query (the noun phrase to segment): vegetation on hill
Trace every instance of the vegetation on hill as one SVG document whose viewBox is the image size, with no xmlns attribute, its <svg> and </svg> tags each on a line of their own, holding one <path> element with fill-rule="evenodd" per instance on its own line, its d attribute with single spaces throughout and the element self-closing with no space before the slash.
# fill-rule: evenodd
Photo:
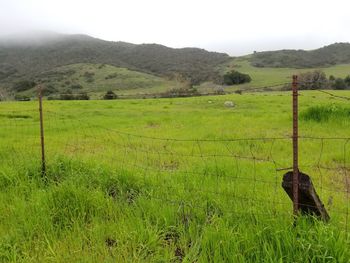
<svg viewBox="0 0 350 263">
<path fill-rule="evenodd" d="M 292 75 L 298 75 L 316 70 L 320 70 L 326 74 L 327 78 L 334 78 L 334 80 L 339 78 L 343 79 L 350 74 L 350 64 L 344 64 L 321 68 L 303 68 L 299 69 L 291 68 L 256 67 L 252 66 L 250 62 L 251 56 L 246 56 L 233 59 L 228 63 L 221 67 L 222 75 L 233 70 L 235 70 L 248 75 L 252 78 L 251 82 L 232 86 L 224 87 L 225 91 L 234 91 L 238 90 L 251 91 L 274 90 L 282 88 L 286 84 L 290 84 L 292 81 Z M 208 84 L 202 84 L 199 90 L 203 92 L 205 90 L 210 92 L 212 85 Z M 331 86 L 329 88 L 336 88 Z"/>
<path fill-rule="evenodd" d="M 223 83 L 226 85 L 235 85 L 239 84 L 248 83 L 251 81 L 251 77 L 247 74 L 241 73 L 237 71 L 233 70 L 231 71 L 226 73 L 223 77 Z"/>
<path fill-rule="evenodd" d="M 70 89 L 73 93 L 90 92 L 97 92 L 92 98 L 102 98 L 107 91 L 111 89 L 116 95 L 147 94 L 165 94 L 177 90 L 179 94 L 188 93 L 186 86 L 195 87 L 197 91 L 190 94 L 197 94 L 214 93 L 218 90 L 222 93 L 239 90 L 264 90 L 277 89 L 290 81 L 293 74 L 302 74 L 313 70 L 320 69 L 328 76 L 334 76 L 329 87 L 336 89 L 345 89 L 349 86 L 343 78 L 350 74 L 350 44 L 344 43 L 335 44 L 319 49 L 311 51 L 295 50 L 286 50 L 255 53 L 251 55 L 237 58 L 231 58 L 226 54 L 211 52 L 200 49 L 192 48 L 174 49 L 154 44 L 146 44 L 138 45 L 122 42 L 109 42 L 82 35 L 64 35 L 54 34 L 47 38 L 38 38 L 27 41 L 6 41 L 0 40 L 0 99 L 11 97 L 29 97 L 34 95 L 33 84 L 38 83 L 45 83 L 45 96 L 57 94 Z M 232 71 L 242 73 L 250 76 L 243 81 L 238 77 L 233 82 L 229 75 Z"/>
<path fill-rule="evenodd" d="M 11 87 L 15 91 L 17 86 L 22 87 L 20 94 L 29 96 L 33 96 L 36 92 L 34 86 L 30 86 L 31 83 L 39 83 L 43 84 L 45 96 L 56 95 L 63 93 L 67 94 L 71 93 L 92 92 L 102 97 L 107 90 L 111 90 L 117 94 L 148 93 L 157 93 L 172 88 L 183 85 L 180 81 L 168 80 L 164 78 L 149 74 L 116 67 L 104 64 L 72 64 L 74 65 L 63 66 L 49 71 L 43 72 L 38 75 L 31 81 L 23 81 L 17 82 Z"/>
<path fill-rule="evenodd" d="M 215 68 L 219 65 L 229 60 L 229 56 L 223 53 L 209 52 L 205 50 L 196 48 L 189 48 L 175 49 L 155 44 L 146 44 L 138 45 L 121 42 L 111 42 L 98 39 L 83 35 L 58 35 L 39 41 L 32 41 L 20 43 L 15 41 L 0 41 L 0 80 L 4 83 L 8 82 L 12 83 L 21 79 L 29 79 L 40 74 L 42 72 L 47 72 L 53 70 L 58 67 L 80 63 L 107 64 L 161 76 L 172 77 L 178 73 L 183 78 L 189 80 L 194 84 L 198 84 L 204 81 L 212 79 L 217 75 Z"/>
<path fill-rule="evenodd" d="M 345 64 L 350 63 L 350 43 L 336 43 L 331 45 L 321 48 L 314 50 L 309 51 L 301 50 L 281 50 L 277 51 L 257 52 L 252 55 L 250 60 L 252 65 L 256 67 L 260 67 L 291 68 L 303 68 L 322 67 L 326 67 L 339 64 Z"/>
</svg>

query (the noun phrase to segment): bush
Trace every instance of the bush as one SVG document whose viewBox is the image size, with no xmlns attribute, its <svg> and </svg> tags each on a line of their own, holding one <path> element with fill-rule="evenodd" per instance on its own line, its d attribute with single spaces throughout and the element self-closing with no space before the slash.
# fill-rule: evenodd
<svg viewBox="0 0 350 263">
<path fill-rule="evenodd" d="M 348 88 L 350 87 L 350 75 L 346 76 L 344 80 Z"/>
<path fill-rule="evenodd" d="M 83 89 L 83 86 L 79 84 L 72 84 L 70 87 L 70 89 L 74 89 L 72 90 L 76 89 L 75 90 L 79 89 Z"/>
<path fill-rule="evenodd" d="M 226 94 L 223 87 L 219 87 L 214 89 L 214 94 L 219 95 L 225 95 Z"/>
<path fill-rule="evenodd" d="M 93 72 L 88 72 L 88 71 L 84 73 L 85 81 L 89 83 L 94 82 L 94 77 L 95 73 Z"/>
<path fill-rule="evenodd" d="M 74 100 L 74 95 L 73 95 L 71 90 L 65 90 L 63 94 L 60 94 L 60 95 L 59 99 L 62 100 Z"/>
<path fill-rule="evenodd" d="M 337 90 L 344 90 L 348 88 L 346 87 L 348 87 L 346 82 L 343 80 L 345 79 L 337 78 L 332 85 L 333 88 Z"/>
<path fill-rule="evenodd" d="M 88 100 L 90 99 L 89 95 L 85 92 L 81 92 L 83 93 L 80 93 L 74 96 L 74 99 L 77 100 Z"/>
<path fill-rule="evenodd" d="M 73 94 L 71 90 L 67 89 L 62 95 L 61 93 L 59 99 L 62 100 L 88 100 L 90 99 L 89 95 L 85 92 L 82 92 L 78 94 Z"/>
<path fill-rule="evenodd" d="M 103 98 L 105 100 L 110 100 L 117 99 L 118 97 L 113 91 L 109 90 L 110 91 L 107 91 Z"/>
<path fill-rule="evenodd" d="M 167 97 L 171 98 L 178 97 L 187 97 L 196 96 L 200 95 L 200 94 L 196 88 L 190 87 L 184 87 L 180 88 L 174 88 L 168 91 L 161 94 L 161 97 Z"/>
<path fill-rule="evenodd" d="M 226 73 L 223 77 L 223 84 L 228 85 L 235 85 L 239 84 L 248 83 L 251 81 L 251 77 L 247 74 L 241 73 L 237 71 L 233 70 L 233 71 Z"/>
<path fill-rule="evenodd" d="M 18 101 L 30 101 L 30 97 L 29 96 L 21 95 L 17 95 L 19 94 L 15 95 L 15 100 Z"/>
<path fill-rule="evenodd" d="M 301 74 L 300 73 L 298 77 L 299 89 L 302 90 L 309 90 L 324 89 L 328 87 L 329 83 L 325 73 L 324 72 L 319 70 L 314 70 L 316 71 L 306 72 Z"/>
<path fill-rule="evenodd" d="M 46 96 L 54 93 L 58 91 L 57 90 L 53 85 L 47 85 L 43 90 L 43 95 Z"/>
<path fill-rule="evenodd" d="M 105 77 L 106 80 L 115 78 L 119 75 L 117 73 L 113 73 L 108 75 Z"/>
<path fill-rule="evenodd" d="M 35 87 L 36 83 L 34 81 L 24 80 L 25 81 L 21 81 L 14 83 L 13 87 L 14 91 L 15 91 L 19 92 L 28 90 L 34 87 Z"/>
</svg>

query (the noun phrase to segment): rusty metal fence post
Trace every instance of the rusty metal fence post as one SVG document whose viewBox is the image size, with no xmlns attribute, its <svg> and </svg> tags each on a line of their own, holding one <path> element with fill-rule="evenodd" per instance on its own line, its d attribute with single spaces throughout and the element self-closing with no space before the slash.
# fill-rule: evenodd
<svg viewBox="0 0 350 263">
<path fill-rule="evenodd" d="M 293 105 L 293 134 L 292 138 L 293 142 L 293 211 L 294 215 L 298 215 L 299 205 L 299 178 L 298 157 L 298 80 L 297 75 L 293 75 L 292 91 Z"/>
<path fill-rule="evenodd" d="M 43 91 L 41 86 L 39 86 L 38 89 L 39 106 L 40 124 L 40 129 L 41 147 L 41 173 L 42 177 L 45 177 L 46 175 L 46 168 L 45 151 L 45 147 L 44 134 L 43 115 L 42 99 Z"/>
</svg>

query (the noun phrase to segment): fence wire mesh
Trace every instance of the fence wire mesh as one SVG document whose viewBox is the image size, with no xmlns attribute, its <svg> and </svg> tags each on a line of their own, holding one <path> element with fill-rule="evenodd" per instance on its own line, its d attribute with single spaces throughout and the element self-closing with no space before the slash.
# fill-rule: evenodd
<svg viewBox="0 0 350 263">
<path fill-rule="evenodd" d="M 80 113 L 72 112 L 68 114 L 57 110 L 45 101 L 43 105 L 48 179 L 59 183 L 62 179 L 62 170 L 74 169 L 83 174 L 96 167 L 104 168 L 108 171 L 130 175 L 137 179 L 137 187 L 130 187 L 129 192 L 125 193 L 129 202 L 135 202 L 140 190 L 144 193 L 137 201 L 139 205 L 151 200 L 161 207 L 172 206 L 181 214 L 181 218 L 185 222 L 199 213 L 207 215 L 216 215 L 222 217 L 256 216 L 261 215 L 271 220 L 284 220 L 292 215 L 291 202 L 281 186 L 283 174 L 292 167 L 292 142 L 290 136 L 239 138 L 235 137 L 211 138 L 181 137 L 156 136 L 151 133 L 146 134 L 131 127 L 123 130 L 117 129 L 119 120 L 117 111 L 107 111 L 97 107 L 93 108 L 82 105 Z M 311 132 L 299 136 L 300 151 L 299 169 L 310 176 L 319 195 L 331 217 L 332 222 L 348 231 L 350 186 L 350 137 L 342 136 L 310 136 Z M 27 172 L 29 167 L 36 169 L 41 165 L 39 115 L 37 104 L 30 103 L 13 110 L 13 104 L 2 103 L 0 114 L 2 125 L 0 131 L 1 144 L 0 157 L 3 167 L 7 169 L 20 169 Z M 116 188 L 106 188 L 106 194 L 112 198 L 118 194 Z M 150 130 L 157 124 L 148 124 Z M 101 116 L 91 121 L 92 116 Z"/>
</svg>

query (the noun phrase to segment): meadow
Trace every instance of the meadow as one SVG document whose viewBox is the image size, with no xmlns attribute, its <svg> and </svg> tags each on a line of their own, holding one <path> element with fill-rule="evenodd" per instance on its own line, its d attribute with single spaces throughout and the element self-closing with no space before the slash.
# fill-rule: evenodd
<svg viewBox="0 0 350 263">
<path fill-rule="evenodd" d="M 310 175 L 317 191 L 331 217 L 330 222 L 324 223 L 312 217 L 300 217 L 295 221 L 292 214 L 292 203 L 281 186 L 283 174 L 292 166 L 291 123 L 291 92 L 265 92 L 186 98 L 100 101 L 44 101 L 45 148 L 46 152 L 46 175 L 41 174 L 38 101 L 0 103 L 0 262 L 350 262 L 350 240 L 349 211 L 350 183 L 349 102 L 317 91 L 301 91 L 300 98 L 300 170 Z M 331 91 L 336 95 L 349 97 L 349 91 Z M 235 107 L 224 107 L 224 101 L 234 101 Z"/>
<path fill-rule="evenodd" d="M 337 78 L 343 78 L 349 75 L 350 69 L 350 64 L 340 64 L 328 67 L 312 68 L 302 68 L 298 69 L 292 68 L 282 68 L 260 67 L 255 67 L 251 65 L 250 60 L 250 56 L 246 56 L 233 59 L 219 69 L 223 72 L 230 70 L 236 70 L 243 73 L 251 75 L 252 81 L 249 83 L 225 87 L 226 91 L 244 90 L 256 91 L 260 91 L 265 89 L 266 91 L 273 90 L 279 90 L 285 83 L 290 83 L 293 75 L 312 71 L 319 70 L 323 71 L 326 75 L 328 77 L 332 75 Z M 209 84 L 207 83 L 202 85 L 202 90 L 210 90 L 208 88 Z"/>
</svg>

